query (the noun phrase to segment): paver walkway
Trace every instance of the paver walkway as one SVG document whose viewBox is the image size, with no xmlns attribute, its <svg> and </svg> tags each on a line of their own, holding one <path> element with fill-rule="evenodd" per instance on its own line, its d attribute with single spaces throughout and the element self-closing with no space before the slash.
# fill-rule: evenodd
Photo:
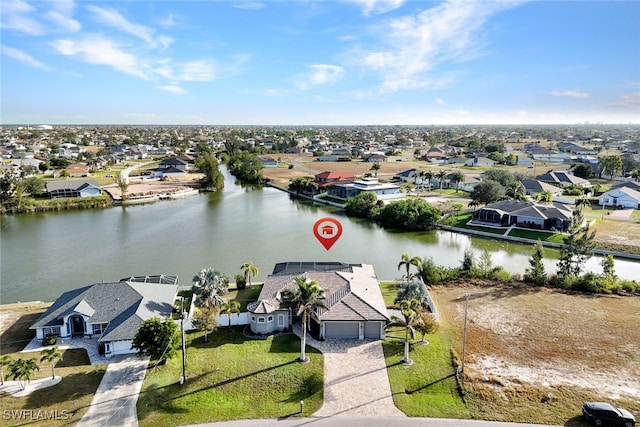
<svg viewBox="0 0 640 427">
<path fill-rule="evenodd" d="M 136 356 L 114 356 L 117 362 L 109 364 L 91 404 L 90 408 L 76 426 L 83 427 L 92 427 L 115 426 L 138 427 L 136 403 L 146 372 L 148 362 L 147 358 L 142 359 Z"/>
<path fill-rule="evenodd" d="M 318 417 L 345 416 L 394 416 L 403 417 L 406 415 L 394 406 L 381 342 L 377 340 L 340 340 L 334 339 L 323 341 L 318 341 L 307 335 L 307 344 L 321 351 L 324 357 L 324 405 L 313 415 Z M 301 337 L 301 331 L 299 323 L 293 330 Z"/>
</svg>

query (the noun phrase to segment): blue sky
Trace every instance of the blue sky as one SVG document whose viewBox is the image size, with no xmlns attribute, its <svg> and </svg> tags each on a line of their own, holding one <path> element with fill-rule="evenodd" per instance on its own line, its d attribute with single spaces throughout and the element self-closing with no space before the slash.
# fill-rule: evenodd
<svg viewBox="0 0 640 427">
<path fill-rule="evenodd" d="M 640 123 L 640 1 L 470 1 L 352 0 L 142 1 L 0 0 L 1 120 L 3 124 L 196 124 L 243 125 L 399 125 L 466 124 Z"/>
</svg>

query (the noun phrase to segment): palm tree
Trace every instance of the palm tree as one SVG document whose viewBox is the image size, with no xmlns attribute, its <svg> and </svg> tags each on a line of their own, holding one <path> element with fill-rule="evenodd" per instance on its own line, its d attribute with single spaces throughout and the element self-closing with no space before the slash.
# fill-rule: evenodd
<svg viewBox="0 0 640 427">
<path fill-rule="evenodd" d="M 591 204 L 591 201 L 586 197 L 576 198 L 575 203 L 576 209 L 581 210 L 582 210 L 583 207 L 592 205 Z"/>
<path fill-rule="evenodd" d="M 374 170 L 375 175 L 377 178 L 377 173 L 381 168 L 381 166 L 379 162 L 375 162 L 370 169 L 370 170 Z"/>
<path fill-rule="evenodd" d="M 403 265 L 406 270 L 406 275 L 404 276 L 407 280 L 411 280 L 412 275 L 410 272 L 410 268 L 413 264 L 419 271 L 420 269 L 421 258 L 417 256 L 411 257 L 406 253 L 402 253 L 401 256 L 401 260 L 398 265 L 398 269 L 399 271 Z"/>
<path fill-rule="evenodd" d="M 471 200 L 468 204 L 468 207 L 472 207 L 473 211 L 474 213 L 476 209 L 480 204 L 479 202 L 475 200 Z"/>
<path fill-rule="evenodd" d="M 550 191 L 546 190 L 538 194 L 538 201 L 542 203 L 549 203 L 552 201 L 553 197 L 552 193 Z"/>
<path fill-rule="evenodd" d="M 226 314 L 228 317 L 228 331 L 232 330 L 231 329 L 231 315 L 234 313 L 239 313 L 240 311 L 240 304 L 239 302 L 234 300 L 234 301 L 227 302 L 223 302 L 220 307 L 220 314 Z"/>
<path fill-rule="evenodd" d="M 417 299 L 403 300 L 398 304 L 403 315 L 403 318 L 392 316 L 390 326 L 399 326 L 405 329 L 405 339 L 403 363 L 408 364 L 412 363 L 409 357 L 410 341 L 411 340 L 415 339 L 416 331 L 415 327 L 417 326 L 420 320 L 417 310 L 421 307 L 421 303 Z"/>
<path fill-rule="evenodd" d="M 447 171 L 442 169 L 436 174 L 437 179 L 438 177 L 439 183 L 440 193 L 442 193 L 443 185 L 445 178 L 446 180 L 447 175 Z"/>
<path fill-rule="evenodd" d="M 127 197 L 127 193 L 129 184 L 128 182 L 128 178 L 123 175 L 121 174 L 123 173 L 118 173 L 114 176 L 114 180 L 117 186 L 121 192 L 121 201 L 125 201 Z"/>
<path fill-rule="evenodd" d="M 258 268 L 250 261 L 242 264 L 241 269 L 243 271 L 245 279 L 248 283 L 248 287 L 251 288 L 252 284 L 251 282 L 251 278 L 257 276 L 259 272 Z"/>
<path fill-rule="evenodd" d="M 33 377 L 35 371 L 39 370 L 38 366 L 35 359 L 24 359 L 20 358 L 20 359 L 13 361 L 10 366 L 10 374 L 13 379 L 17 381 L 20 388 L 24 390 L 26 386 L 26 382 L 30 382 Z"/>
<path fill-rule="evenodd" d="M 4 367 L 6 366 L 10 366 L 12 362 L 12 361 L 11 357 L 7 355 L 2 355 L 4 356 L 0 356 L 0 377 L 1 385 L 4 385 Z"/>
<path fill-rule="evenodd" d="M 200 298 L 195 301 L 200 301 L 200 304 L 212 303 L 213 305 L 218 306 L 223 303 L 222 295 L 223 295 L 228 291 L 229 280 L 227 276 L 210 267 L 201 270 L 198 274 L 193 277 L 192 281 L 195 282 L 194 293 L 200 294 Z"/>
<path fill-rule="evenodd" d="M 293 279 L 296 287 L 294 290 L 289 289 L 285 289 L 282 293 L 283 300 L 294 307 L 296 311 L 296 315 L 301 316 L 302 322 L 302 330 L 301 353 L 299 359 L 300 362 L 305 362 L 308 360 L 305 353 L 306 345 L 306 333 L 308 326 L 309 317 L 318 320 L 317 310 L 322 309 L 328 309 L 322 300 L 324 297 L 324 291 L 315 280 L 310 280 L 303 277 L 297 277 Z"/>
<path fill-rule="evenodd" d="M 430 171 L 424 171 L 423 173 L 424 179 L 425 177 L 428 181 L 429 191 L 431 188 L 431 182 L 434 176 L 434 173 Z"/>
<path fill-rule="evenodd" d="M 525 195 L 525 189 L 523 184 L 519 181 L 513 181 L 509 183 L 507 190 L 505 194 L 511 198 L 515 200 L 523 200 Z"/>
<path fill-rule="evenodd" d="M 458 171 L 456 171 L 452 176 L 453 181 L 456 182 L 456 193 L 458 192 L 459 188 L 459 184 L 464 181 L 464 175 L 462 172 Z"/>
<path fill-rule="evenodd" d="M 41 351 L 41 355 L 40 362 L 46 361 L 51 364 L 52 372 L 52 379 L 55 379 L 55 367 L 54 369 L 56 359 L 61 359 L 61 354 L 58 350 L 58 346 L 53 346 L 55 347 L 48 348 Z"/>
</svg>

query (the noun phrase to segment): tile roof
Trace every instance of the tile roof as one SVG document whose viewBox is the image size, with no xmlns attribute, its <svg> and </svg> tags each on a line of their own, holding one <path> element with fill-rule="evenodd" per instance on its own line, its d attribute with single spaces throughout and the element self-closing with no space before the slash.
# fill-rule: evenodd
<svg viewBox="0 0 640 427">
<path fill-rule="evenodd" d="M 370 264 L 318 263 L 318 267 L 322 269 L 334 267 L 334 271 L 307 271 L 299 272 L 298 268 L 303 265 L 312 266 L 316 263 L 280 263 L 273 271 L 283 271 L 268 276 L 259 295 L 258 301 L 263 301 L 273 307 L 280 305 L 279 294 L 284 289 L 294 289 L 294 279 L 299 276 L 312 280 L 316 280 L 323 290 L 329 310 L 320 310 L 319 317 L 323 320 L 385 320 L 389 319 L 376 275 Z M 262 306 L 259 302 L 248 307 L 249 311 L 258 312 L 253 310 L 267 309 L 268 305 Z M 282 264 L 288 264 L 290 268 L 284 268 Z"/>
</svg>

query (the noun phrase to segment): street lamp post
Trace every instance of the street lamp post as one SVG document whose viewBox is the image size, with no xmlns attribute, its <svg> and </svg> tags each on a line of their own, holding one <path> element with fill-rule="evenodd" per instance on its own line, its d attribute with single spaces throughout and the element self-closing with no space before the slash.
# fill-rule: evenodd
<svg viewBox="0 0 640 427">
<path fill-rule="evenodd" d="M 181 323 L 182 356 L 182 376 L 179 384 L 183 385 L 186 381 L 186 360 L 184 328 L 184 320 L 185 314 L 183 305 L 184 297 L 181 297 L 181 314 L 180 318 L 181 320 L 180 325 Z"/>
</svg>

